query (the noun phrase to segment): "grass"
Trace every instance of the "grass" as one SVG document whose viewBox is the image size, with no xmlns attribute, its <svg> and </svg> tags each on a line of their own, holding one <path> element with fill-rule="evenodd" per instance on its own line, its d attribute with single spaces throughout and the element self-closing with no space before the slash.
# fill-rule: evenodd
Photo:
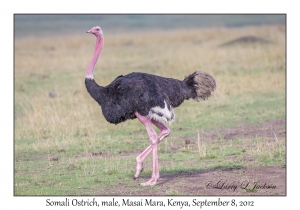
<svg viewBox="0 0 300 210">
<path fill-rule="evenodd" d="M 212 74 L 217 80 L 217 90 L 209 100 L 204 102 L 187 101 L 176 110 L 176 121 L 171 127 L 171 135 L 159 145 L 160 174 L 174 174 L 205 169 L 272 165 L 285 166 L 285 139 L 271 138 L 238 139 L 226 141 L 221 137 L 218 141 L 208 142 L 201 135 L 218 127 L 233 127 L 240 124 L 252 123 L 257 124 L 264 121 L 285 118 L 285 32 L 283 26 L 263 26 L 234 29 L 220 28 L 141 32 L 117 34 L 105 34 L 105 46 L 95 70 L 95 80 L 102 85 L 106 85 L 118 75 L 139 71 L 180 79 L 198 69 L 202 69 Z M 93 53 L 94 37 L 84 34 L 84 36 L 70 36 L 15 39 L 15 101 L 14 105 L 15 139 L 15 195 L 73 195 L 118 194 L 118 184 L 131 187 L 128 194 L 138 194 L 144 190 L 131 180 L 135 172 L 135 157 L 149 144 L 145 129 L 137 120 L 125 122 L 116 126 L 106 122 L 99 107 L 87 93 L 84 86 L 85 70 Z M 220 47 L 221 44 L 240 36 L 254 35 L 274 42 L 268 45 L 250 44 Z M 151 157 L 145 161 L 145 168 L 142 177 L 151 175 Z M 185 145 L 182 138 L 198 136 L 195 144 Z M 172 188 L 166 190 L 166 195 L 178 195 L 182 193 Z M 54 98 L 47 97 L 50 90 L 59 95 Z M 245 160 L 246 156 L 255 157 L 254 163 Z M 152 191 L 158 190 L 155 186 Z"/>
</svg>

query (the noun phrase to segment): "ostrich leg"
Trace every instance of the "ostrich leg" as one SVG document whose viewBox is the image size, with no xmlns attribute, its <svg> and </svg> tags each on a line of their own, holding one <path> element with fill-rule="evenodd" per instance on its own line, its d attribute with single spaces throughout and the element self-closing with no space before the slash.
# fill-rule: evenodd
<svg viewBox="0 0 300 210">
<path fill-rule="evenodd" d="M 151 120 L 146 116 L 143 116 L 136 112 L 135 114 L 142 124 L 145 126 L 149 136 L 149 138 L 151 145 L 146 148 L 137 158 L 137 171 L 135 177 L 136 179 L 142 170 L 142 164 L 144 160 L 151 151 L 152 149 L 153 157 L 153 166 L 152 175 L 151 179 L 147 182 L 140 184 L 144 186 L 151 185 L 155 185 L 157 181 L 159 178 L 158 157 L 157 152 L 158 147 L 158 143 L 166 136 L 170 133 L 170 130 L 165 126 L 157 121 Z M 158 136 L 152 126 L 152 123 L 158 127 L 161 131 L 160 135 Z"/>
<path fill-rule="evenodd" d="M 150 153 L 152 150 L 152 145 L 149 145 L 138 157 L 137 155 L 136 162 L 137 162 L 136 173 L 134 177 L 135 180 L 143 170 L 143 163 L 145 159 Z M 158 137 L 158 143 L 160 143 L 165 137 L 169 135 L 170 131 L 170 130 L 168 127 L 161 123 L 154 120 L 151 120 L 151 121 L 154 125 L 160 129 L 160 133 Z M 137 113 L 139 116 L 138 118 L 142 118 L 145 116 L 142 116 Z"/>
<path fill-rule="evenodd" d="M 170 132 L 170 129 L 168 127 L 161 123 L 157 121 L 153 120 L 150 121 L 156 126 L 156 127 L 160 129 L 160 133 L 158 137 L 160 143 L 166 136 L 168 136 Z"/>
</svg>

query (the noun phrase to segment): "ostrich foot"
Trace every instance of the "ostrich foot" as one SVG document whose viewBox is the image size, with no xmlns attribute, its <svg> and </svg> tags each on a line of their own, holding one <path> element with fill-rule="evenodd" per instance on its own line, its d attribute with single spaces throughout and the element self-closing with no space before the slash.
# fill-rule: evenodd
<svg viewBox="0 0 300 210">
<path fill-rule="evenodd" d="M 152 186 L 156 185 L 157 181 L 159 178 L 160 177 L 153 177 L 148 181 L 140 184 L 143 186 Z"/>
<path fill-rule="evenodd" d="M 138 178 L 139 174 L 143 171 L 144 167 L 143 169 L 143 163 L 142 162 L 140 163 L 137 162 L 136 173 L 134 176 L 134 180 Z"/>
</svg>

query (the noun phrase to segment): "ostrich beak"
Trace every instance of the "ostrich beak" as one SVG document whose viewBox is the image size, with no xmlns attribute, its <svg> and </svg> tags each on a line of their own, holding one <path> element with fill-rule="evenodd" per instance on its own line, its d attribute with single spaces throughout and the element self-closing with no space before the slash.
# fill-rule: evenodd
<svg viewBox="0 0 300 210">
<path fill-rule="evenodd" d="M 91 30 L 87 30 L 89 31 L 86 31 L 86 33 L 91 33 Z"/>
</svg>

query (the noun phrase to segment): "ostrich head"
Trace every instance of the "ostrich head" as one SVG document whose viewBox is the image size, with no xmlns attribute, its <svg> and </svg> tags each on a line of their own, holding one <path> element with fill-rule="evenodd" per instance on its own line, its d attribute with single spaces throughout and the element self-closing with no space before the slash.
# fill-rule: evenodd
<svg viewBox="0 0 300 210">
<path fill-rule="evenodd" d="M 100 36 L 101 35 L 102 37 L 103 33 L 100 27 L 98 26 L 96 26 L 92 28 L 85 33 L 90 33 L 95 35 L 96 36 Z"/>
</svg>

